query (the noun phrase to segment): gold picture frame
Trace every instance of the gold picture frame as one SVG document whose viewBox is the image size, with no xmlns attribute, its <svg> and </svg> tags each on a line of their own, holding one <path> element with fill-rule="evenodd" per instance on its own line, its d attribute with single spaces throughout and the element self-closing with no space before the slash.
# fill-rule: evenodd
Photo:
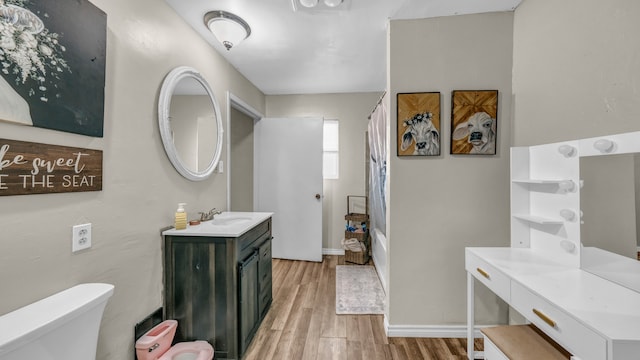
<svg viewBox="0 0 640 360">
<path fill-rule="evenodd" d="M 397 93 L 397 156 L 439 156 L 441 153 L 441 127 L 440 92 L 422 92 L 418 93 Z"/>
<path fill-rule="evenodd" d="M 497 134 L 498 90 L 482 90 L 478 91 L 474 90 L 454 90 L 452 94 L 451 127 L 451 154 L 486 155 L 496 155 Z"/>
</svg>

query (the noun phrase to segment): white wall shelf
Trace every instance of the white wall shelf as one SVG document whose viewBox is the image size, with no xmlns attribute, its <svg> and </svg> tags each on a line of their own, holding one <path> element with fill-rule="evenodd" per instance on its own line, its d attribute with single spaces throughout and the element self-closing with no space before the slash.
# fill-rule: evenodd
<svg viewBox="0 0 640 360">
<path fill-rule="evenodd" d="M 565 220 L 560 212 L 564 209 L 579 209 L 579 168 L 578 145 L 573 141 L 564 143 L 540 145 L 528 147 L 516 147 L 511 149 L 511 246 L 519 248 L 532 248 L 551 259 L 575 268 L 579 268 L 579 252 L 563 250 L 563 243 L 579 244 L 580 222 Z M 565 144 L 574 149 L 572 156 L 567 157 L 557 149 Z"/>
<path fill-rule="evenodd" d="M 560 220 L 552 219 L 539 216 L 532 215 L 526 214 L 513 214 L 513 217 L 517 219 L 536 224 L 543 225 L 549 225 L 560 226 L 564 225 L 564 221 Z"/>
<path fill-rule="evenodd" d="M 517 179 L 512 181 L 513 183 L 522 186 L 526 186 L 529 190 L 536 191 L 542 191 L 547 192 L 552 189 L 557 190 L 553 192 L 562 194 L 566 194 L 567 192 L 571 192 L 575 190 L 575 182 L 571 180 L 557 180 L 535 179 Z"/>
<path fill-rule="evenodd" d="M 530 184 L 537 185 L 559 185 L 565 181 L 567 180 L 556 180 L 534 179 L 512 179 L 512 182 L 517 184 L 521 184 L 530 185 Z"/>
</svg>

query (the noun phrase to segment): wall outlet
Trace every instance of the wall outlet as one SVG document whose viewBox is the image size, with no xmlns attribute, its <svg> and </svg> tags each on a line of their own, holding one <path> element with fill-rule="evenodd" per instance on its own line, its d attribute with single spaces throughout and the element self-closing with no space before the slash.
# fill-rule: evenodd
<svg viewBox="0 0 640 360">
<path fill-rule="evenodd" d="M 77 225 L 73 226 L 72 237 L 72 252 L 76 252 L 82 250 L 87 249 L 91 247 L 91 230 L 92 226 L 90 222 L 87 224 Z"/>
<path fill-rule="evenodd" d="M 218 163 L 217 169 L 218 167 L 218 173 L 223 173 L 224 171 L 224 165 L 223 161 L 220 160 Z"/>
</svg>

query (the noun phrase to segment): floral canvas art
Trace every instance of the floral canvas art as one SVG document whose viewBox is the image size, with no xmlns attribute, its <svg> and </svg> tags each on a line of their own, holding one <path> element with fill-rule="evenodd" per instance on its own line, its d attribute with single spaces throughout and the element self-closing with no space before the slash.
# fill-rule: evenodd
<svg viewBox="0 0 640 360">
<path fill-rule="evenodd" d="M 106 58 L 106 14 L 86 0 L 0 0 L 0 97 L 0 120 L 8 122 L 98 137 L 103 137 L 105 68 Z"/>
</svg>

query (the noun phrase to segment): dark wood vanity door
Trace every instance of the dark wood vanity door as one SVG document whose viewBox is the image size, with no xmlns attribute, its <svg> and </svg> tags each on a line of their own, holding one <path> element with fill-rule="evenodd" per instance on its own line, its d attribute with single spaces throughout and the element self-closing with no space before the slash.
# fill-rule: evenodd
<svg viewBox="0 0 640 360">
<path fill-rule="evenodd" d="M 259 295 L 258 302 L 260 317 L 263 318 L 266 314 L 272 301 L 272 259 L 271 244 L 272 240 L 268 239 L 260 246 L 259 251 L 260 256 L 259 263 Z"/>
<path fill-rule="evenodd" d="M 233 243 L 225 241 L 213 241 L 199 237 L 165 237 L 165 263 L 170 265 L 165 268 L 165 318 L 178 320 L 178 327 L 174 342 L 205 340 L 214 346 L 217 359 L 237 359 L 237 336 L 236 289 L 233 271 L 228 271 L 228 267 L 235 267 L 237 263 L 233 257 Z"/>
<path fill-rule="evenodd" d="M 244 354 L 257 330 L 260 323 L 258 304 L 258 285 L 259 253 L 255 252 L 250 257 L 240 264 L 238 269 L 239 285 L 239 305 L 240 339 L 240 354 Z"/>
</svg>

